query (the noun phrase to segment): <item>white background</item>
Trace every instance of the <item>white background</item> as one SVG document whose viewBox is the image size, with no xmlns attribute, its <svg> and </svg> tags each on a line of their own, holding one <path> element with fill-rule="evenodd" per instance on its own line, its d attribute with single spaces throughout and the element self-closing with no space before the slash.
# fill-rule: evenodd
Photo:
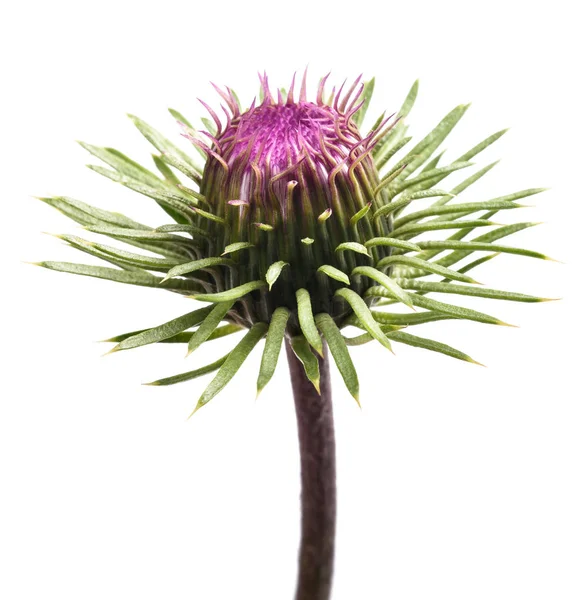
<svg viewBox="0 0 587 600">
<path fill-rule="evenodd" d="M 585 147 L 584 32 L 576 1 L 542 2 L 284 3 L 81 2 L 15 2 L 3 9 L 0 40 L 2 67 L 1 118 L 3 303 L 0 439 L 0 596 L 6 600 L 69 599 L 285 599 L 293 597 L 299 524 L 296 428 L 284 355 L 273 381 L 254 402 L 260 347 L 227 389 L 193 419 L 185 421 L 206 382 L 199 380 L 169 388 L 140 387 L 139 383 L 192 368 L 222 354 L 226 346 L 214 341 L 184 361 L 182 347 L 156 346 L 100 358 L 106 347 L 93 342 L 129 330 L 155 325 L 190 310 L 186 300 L 167 293 L 43 271 L 20 261 L 88 259 L 40 232 L 81 233 L 75 224 L 30 196 L 65 194 L 157 224 L 165 221 L 148 202 L 84 169 L 90 159 L 74 140 L 116 147 L 148 164 L 150 148 L 124 115 L 131 111 L 179 139 L 168 105 L 191 116 L 202 116 L 197 96 L 219 105 L 208 81 L 232 85 L 248 102 L 257 91 L 256 71 L 266 69 L 277 87 L 309 63 L 311 80 L 332 69 L 334 82 L 362 73 L 379 78 L 371 118 L 385 108 L 396 111 L 414 78 L 421 78 L 421 93 L 411 118 L 413 132 L 421 136 L 458 102 L 474 104 L 447 144 L 451 158 L 503 126 L 513 127 L 495 148 L 476 159 L 481 166 L 500 156 L 504 160 L 469 196 L 481 200 L 527 187 L 549 186 L 552 190 L 529 201 L 534 207 L 500 219 L 546 221 L 508 242 L 545 251 L 565 264 L 502 256 L 481 268 L 477 276 L 493 287 L 564 298 L 562 302 L 524 305 L 495 301 L 465 302 L 521 326 L 517 329 L 453 322 L 433 324 L 418 332 L 454 345 L 488 365 L 486 369 L 397 344 L 395 357 L 374 344 L 352 350 L 362 382 L 360 411 L 334 375 L 340 500 L 334 599 L 583 600 L 587 597 L 585 326 Z"/>
</svg>

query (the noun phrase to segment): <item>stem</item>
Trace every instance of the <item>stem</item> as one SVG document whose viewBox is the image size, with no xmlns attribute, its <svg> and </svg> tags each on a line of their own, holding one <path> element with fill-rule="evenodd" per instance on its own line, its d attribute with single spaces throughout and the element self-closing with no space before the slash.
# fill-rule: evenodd
<svg viewBox="0 0 587 600">
<path fill-rule="evenodd" d="M 330 596 L 333 571 L 336 510 L 336 488 L 335 441 L 330 378 L 327 349 L 324 345 L 324 358 L 319 358 L 321 396 L 316 390 L 305 374 L 303 366 L 287 342 L 286 347 L 297 418 L 301 463 L 301 503 L 302 517 L 298 580 L 295 600 L 328 600 Z"/>
</svg>

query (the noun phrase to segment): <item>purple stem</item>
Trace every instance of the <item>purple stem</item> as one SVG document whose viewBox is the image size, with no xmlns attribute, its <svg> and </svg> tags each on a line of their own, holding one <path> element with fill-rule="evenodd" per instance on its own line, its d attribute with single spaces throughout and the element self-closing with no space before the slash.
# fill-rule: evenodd
<svg viewBox="0 0 587 600">
<path fill-rule="evenodd" d="M 335 440 L 328 355 L 324 345 L 324 359 L 318 357 L 320 372 L 320 395 L 306 376 L 303 366 L 287 342 L 286 347 L 297 418 L 301 463 L 301 508 L 302 514 L 298 580 L 295 600 L 328 600 L 330 596 L 333 572 L 336 510 L 336 487 Z"/>
</svg>

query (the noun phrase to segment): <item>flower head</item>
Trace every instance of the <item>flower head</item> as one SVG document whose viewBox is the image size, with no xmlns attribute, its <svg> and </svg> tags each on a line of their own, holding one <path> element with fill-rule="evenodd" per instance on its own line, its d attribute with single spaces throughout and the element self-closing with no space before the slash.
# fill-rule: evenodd
<svg viewBox="0 0 587 600">
<path fill-rule="evenodd" d="M 222 99 L 223 119 L 203 101 L 212 119 L 202 118 L 206 130 L 197 131 L 181 113 L 171 111 L 204 161 L 203 165 L 135 116 L 130 118 L 159 153 L 154 158 L 159 176 L 114 150 L 84 144 L 85 148 L 112 168 L 92 166 L 94 170 L 156 201 L 174 221 L 155 228 L 66 197 L 42 199 L 93 231 L 157 254 L 145 255 L 69 236 L 60 236 L 79 249 L 114 264 L 118 269 L 61 263 L 41 263 L 48 268 L 174 291 L 208 304 L 155 328 L 114 337 L 117 351 L 160 341 L 186 341 L 190 353 L 208 340 L 246 329 L 245 335 L 230 354 L 204 367 L 153 383 L 167 385 L 219 370 L 196 406 L 203 406 L 226 385 L 258 341 L 266 337 L 258 384 L 261 390 L 273 375 L 284 337 L 303 363 L 309 379 L 319 388 L 316 355 L 322 353 L 325 340 L 350 392 L 358 399 L 358 380 L 347 347 L 375 340 L 390 350 L 390 341 L 414 345 L 472 362 L 469 356 L 444 344 L 409 334 L 402 329 L 441 319 L 465 319 L 481 323 L 504 324 L 493 316 L 431 298 L 434 293 L 476 296 L 526 302 L 543 300 L 532 296 L 479 287 L 468 272 L 481 263 L 507 253 L 546 258 L 537 252 L 494 243 L 534 223 L 498 226 L 490 219 L 499 211 L 519 208 L 517 200 L 543 191 L 533 188 L 491 199 L 459 202 L 454 199 L 491 170 L 494 164 L 486 165 L 449 189 L 438 185 L 451 174 L 473 166 L 469 161 L 504 134 L 498 131 L 444 166 L 438 148 L 468 108 L 461 105 L 446 115 L 428 135 L 397 159 L 410 140 L 405 122 L 418 92 L 416 82 L 396 115 L 380 118 L 364 133 L 360 132 L 374 87 L 374 80 L 340 87 L 325 97 L 326 76 L 319 81 L 315 98 L 308 98 L 305 74 L 297 94 L 295 82 L 273 96 L 266 76 L 261 77 L 261 100 L 243 111 L 233 90 L 216 88 Z M 352 325 L 366 332 L 354 338 L 343 337 L 340 329 Z M 478 252 L 491 252 L 453 270 L 453 266 Z M 482 235 L 464 240 L 481 227 Z M 379 308 L 391 305 L 400 309 L 392 312 Z"/>
</svg>

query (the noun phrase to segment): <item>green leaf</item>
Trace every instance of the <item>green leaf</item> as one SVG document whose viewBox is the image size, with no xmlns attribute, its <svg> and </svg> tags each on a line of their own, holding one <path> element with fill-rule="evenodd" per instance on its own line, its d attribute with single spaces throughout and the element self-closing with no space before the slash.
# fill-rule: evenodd
<svg viewBox="0 0 587 600">
<path fill-rule="evenodd" d="M 504 129 L 500 131 L 495 133 L 488 137 L 468 151 L 458 158 L 457 157 L 457 161 L 468 161 L 489 146 L 502 137 L 509 129 Z"/>
<path fill-rule="evenodd" d="M 168 233 L 179 232 L 188 233 L 197 237 L 201 237 L 206 239 L 210 238 L 209 232 L 190 224 L 184 224 L 175 223 L 171 224 L 168 224 L 157 227 L 154 231 Z"/>
<path fill-rule="evenodd" d="M 241 250 L 254 247 L 254 244 L 247 242 L 236 242 L 226 246 L 222 254 L 223 256 L 230 253 L 237 252 Z"/>
<path fill-rule="evenodd" d="M 443 206 L 432 206 L 423 210 L 411 213 L 397 220 L 395 225 L 398 229 L 407 223 L 415 221 L 419 221 L 427 217 L 460 213 L 463 216 L 485 210 L 505 210 L 523 207 L 522 205 L 506 200 L 493 200 L 489 201 L 454 204 Z"/>
<path fill-rule="evenodd" d="M 363 326 L 369 334 L 383 345 L 386 349 L 391 350 L 391 346 L 388 340 L 378 324 L 373 318 L 369 309 L 362 298 L 355 292 L 348 288 L 342 288 L 335 291 L 335 296 L 339 296 L 345 299 Z"/>
<path fill-rule="evenodd" d="M 466 354 L 445 344 L 432 340 L 412 335 L 402 331 L 387 332 L 387 337 L 397 342 L 425 349 L 444 354 L 453 358 L 476 364 L 481 364 L 476 361 Z"/>
<path fill-rule="evenodd" d="M 441 320 L 454 319 L 454 316 L 435 311 L 429 311 L 410 313 L 391 313 L 373 310 L 372 313 L 376 321 L 383 324 L 391 325 L 412 326 Z M 385 288 L 380 287 L 379 290 L 385 293 Z M 373 295 L 380 296 L 381 294 L 373 292 Z M 369 288 L 374 291 L 377 288 Z"/>
<path fill-rule="evenodd" d="M 275 371 L 285 334 L 287 323 L 290 317 L 290 311 L 284 307 L 279 307 L 273 313 L 269 327 L 262 357 L 257 383 L 257 395 L 269 383 Z"/>
<path fill-rule="evenodd" d="M 147 269 L 165 271 L 178 263 L 177 259 L 173 259 L 153 257 L 129 252 L 103 244 L 82 240 L 92 247 L 111 256 L 122 260 L 127 263 L 142 269 Z M 68 238 L 72 238 L 75 236 L 61 236 L 63 239 Z"/>
<path fill-rule="evenodd" d="M 320 394 L 320 373 L 318 360 L 304 336 L 300 335 L 292 338 L 289 343 L 296 356 L 302 363 L 308 380 L 312 383 L 319 394 Z"/>
<path fill-rule="evenodd" d="M 479 219 L 475 220 L 461 221 L 456 220 L 446 221 L 430 221 L 408 225 L 402 227 L 394 230 L 394 235 L 407 235 L 414 236 L 422 232 L 431 231 L 451 229 L 473 229 L 479 227 L 493 226 L 498 225 L 494 222 L 483 219 Z"/>
<path fill-rule="evenodd" d="M 195 212 L 200 216 L 208 220 L 212 221 L 221 225 L 225 225 L 225 220 L 221 217 L 209 212 L 203 210 L 199 208 L 194 208 Z"/>
<path fill-rule="evenodd" d="M 178 292 L 184 294 L 188 294 L 201 289 L 199 284 L 186 280 L 178 280 L 161 283 L 161 279 L 150 274 L 142 272 L 132 271 L 124 271 L 112 268 L 64 262 L 44 261 L 36 264 L 45 268 L 52 270 L 114 281 L 134 285 L 157 288 L 158 287 Z"/>
<path fill-rule="evenodd" d="M 197 260 L 178 265 L 169 270 L 166 276 L 162 281 L 166 281 L 178 276 L 194 272 L 198 270 L 222 265 L 229 266 L 233 264 L 231 260 L 229 259 L 217 257 L 211 257 Z"/>
<path fill-rule="evenodd" d="M 398 264 L 404 265 L 424 271 L 442 276 L 452 280 L 460 281 L 466 283 L 478 283 L 476 280 L 466 275 L 442 266 L 437 263 L 433 263 L 414 257 L 409 257 L 402 255 L 392 255 L 383 259 L 378 263 L 377 268 L 380 269 L 391 265 Z"/>
<path fill-rule="evenodd" d="M 410 204 L 414 200 L 423 199 L 440 196 L 450 196 L 452 195 L 443 190 L 437 189 L 428 189 L 399 196 L 396 200 L 385 205 L 380 208 L 374 213 L 373 218 L 374 219 L 394 213 Z"/>
<path fill-rule="evenodd" d="M 391 159 L 394 155 L 412 140 L 412 136 L 408 136 L 401 139 L 395 144 L 383 155 L 379 156 L 384 147 L 382 146 L 380 151 L 375 153 L 375 156 L 377 156 L 375 163 L 376 168 L 380 171 Z"/>
<path fill-rule="evenodd" d="M 377 238 L 372 238 L 365 242 L 365 247 L 370 248 L 374 246 L 385 246 L 398 248 L 410 251 L 414 251 L 418 252 L 422 250 L 417 244 L 402 240 L 390 237 L 375 237 Z"/>
<path fill-rule="evenodd" d="M 408 188 L 418 191 L 429 188 L 455 171 L 470 167 L 474 163 L 466 162 L 455 162 L 449 165 L 425 171 L 411 179 L 404 178 L 389 187 L 390 194 L 394 195 Z M 428 181 L 430 185 L 423 185 L 427 183 Z"/>
<path fill-rule="evenodd" d="M 181 184 L 181 181 L 167 164 L 162 160 L 160 156 L 153 154 L 152 157 L 156 167 L 166 180 L 172 185 L 177 186 Z"/>
<path fill-rule="evenodd" d="M 168 111 L 175 120 L 179 122 L 184 124 L 193 129 L 193 126 L 183 114 L 176 110 L 168 107 Z"/>
<path fill-rule="evenodd" d="M 408 94 L 398 112 L 398 116 L 404 119 L 408 116 L 416 100 L 419 88 L 419 80 L 416 80 L 412 85 L 408 93 Z"/>
<path fill-rule="evenodd" d="M 499 253 L 505 253 L 518 255 L 547 260 L 552 260 L 544 254 L 534 251 L 513 247 L 475 241 L 462 241 L 442 240 L 440 241 L 424 241 L 419 243 L 422 249 L 458 250 L 475 251 L 491 251 Z"/>
<path fill-rule="evenodd" d="M 507 300 L 521 302 L 541 302 L 548 301 L 549 299 L 511 292 L 487 288 L 472 287 L 441 282 L 423 282 L 418 280 L 408 279 L 398 279 L 398 284 L 407 289 L 429 292 L 444 293 L 487 298 Z"/>
<path fill-rule="evenodd" d="M 129 239 L 150 242 L 170 242 L 176 244 L 193 245 L 193 240 L 180 236 L 169 233 L 164 233 L 155 231 L 135 230 L 127 228 L 104 227 L 90 226 L 86 226 L 85 229 L 94 233 L 108 236 L 117 239 Z"/>
<path fill-rule="evenodd" d="M 222 292 L 206 294 L 196 294 L 192 296 L 193 299 L 201 301 L 218 303 L 222 302 L 235 301 L 252 292 L 266 287 L 266 282 L 258 280 L 260 281 L 254 281 L 243 284 Z"/>
<path fill-rule="evenodd" d="M 220 323 L 233 306 L 234 302 L 233 301 L 217 303 L 205 316 L 198 329 L 191 337 L 188 344 L 187 357 L 200 346 L 200 345 L 206 341 L 217 328 Z"/>
<path fill-rule="evenodd" d="M 265 278 L 268 284 L 270 290 L 279 277 L 283 268 L 290 264 L 284 261 L 277 261 L 270 265 L 266 273 Z"/>
<path fill-rule="evenodd" d="M 97 208 L 75 199 L 63 196 L 56 197 L 40 197 L 38 199 L 58 210 L 73 220 L 83 225 L 100 225 L 104 224 L 125 228 L 150 230 L 150 228 L 135 221 L 123 215 Z"/>
<path fill-rule="evenodd" d="M 201 168 L 194 168 L 191 163 L 189 164 L 172 154 L 163 153 L 161 158 L 165 163 L 173 167 L 190 179 L 199 184 L 201 183 Z"/>
<path fill-rule="evenodd" d="M 218 370 L 226 361 L 229 355 L 229 353 L 216 361 L 203 367 L 177 375 L 163 378 L 143 385 L 158 386 L 165 386 L 188 381 Z"/>
<path fill-rule="evenodd" d="M 341 251 L 348 250 L 358 253 L 363 254 L 370 257 L 370 255 L 366 247 L 360 243 L 354 242 L 345 242 L 338 245 L 336 249 L 337 252 Z"/>
<path fill-rule="evenodd" d="M 306 289 L 301 288 L 296 291 L 296 295 L 298 312 L 298 319 L 302 332 L 310 344 L 319 355 L 323 357 L 322 339 L 315 323 L 312 308 L 310 294 Z"/>
<path fill-rule="evenodd" d="M 350 225 L 353 226 L 357 224 L 363 217 L 365 217 L 371 208 L 371 203 L 369 203 L 363 207 L 350 218 Z"/>
<path fill-rule="evenodd" d="M 539 224 L 534 222 L 524 222 L 516 224 L 508 225 L 496 229 L 475 238 L 470 241 L 481 243 L 490 243 L 511 235 L 527 228 L 535 226 Z M 446 256 L 437 261 L 437 263 L 446 266 L 451 265 L 461 260 L 471 254 L 475 250 L 458 250 L 452 252 Z M 497 251 L 497 246 L 492 247 Z"/>
<path fill-rule="evenodd" d="M 369 278 L 379 283 L 395 298 L 401 302 L 412 308 L 412 302 L 408 293 L 405 292 L 394 280 L 384 273 L 373 267 L 360 267 L 355 268 L 352 273 L 354 275 L 361 275 Z"/>
<path fill-rule="evenodd" d="M 129 114 L 128 116 L 146 139 L 158 150 L 165 155 L 170 155 L 177 158 L 188 165 L 197 172 L 201 171 L 199 165 L 193 161 L 191 157 L 177 147 L 164 136 L 158 132 L 144 121 L 133 115 Z"/>
<path fill-rule="evenodd" d="M 316 316 L 316 325 L 323 334 L 331 353 L 335 363 L 341 374 L 347 388 L 360 407 L 359 396 L 359 384 L 357 374 L 353 363 L 348 351 L 344 338 L 334 320 L 326 313 L 321 313 Z"/>
<path fill-rule="evenodd" d="M 82 142 L 78 142 L 82 147 L 89 152 L 116 170 L 123 176 L 128 177 L 146 185 L 160 187 L 163 183 L 157 176 L 144 167 L 112 148 L 105 148 L 96 146 Z"/>
<path fill-rule="evenodd" d="M 364 103 L 361 107 L 355 114 L 353 117 L 354 122 L 359 129 L 361 127 L 368 109 L 371 100 L 375 85 L 375 77 L 365 83 L 360 99 Z"/>
<path fill-rule="evenodd" d="M 404 158 L 414 158 L 406 168 L 402 174 L 402 178 L 405 179 L 428 159 L 446 138 L 467 110 L 468 105 L 460 105 L 447 114 L 432 131 L 419 142 Z"/>
<path fill-rule="evenodd" d="M 265 335 L 268 329 L 268 324 L 260 322 L 254 325 L 239 342 L 235 348 L 231 351 L 226 360 L 220 368 L 216 376 L 203 392 L 192 414 L 192 415 L 220 392 L 234 376 L 250 353 L 256 345 Z"/>
<path fill-rule="evenodd" d="M 217 328 L 209 337 L 207 341 L 210 341 L 224 337 L 243 330 L 243 327 L 233 324 L 228 324 Z M 187 331 L 187 330 L 162 340 L 156 343 L 173 343 L 188 344 L 195 331 Z M 118 343 L 132 336 L 148 331 L 148 329 L 143 329 L 118 335 L 105 340 L 100 340 L 103 342 L 109 342 Z"/>
<path fill-rule="evenodd" d="M 346 273 L 330 265 L 322 265 L 316 270 L 323 273 L 329 277 L 340 282 L 350 285 L 350 281 Z"/>
<path fill-rule="evenodd" d="M 202 322 L 208 315 L 211 311 L 213 307 L 203 307 L 174 319 L 154 328 L 149 329 L 143 332 L 125 339 L 112 349 L 110 353 L 134 348 L 158 342 L 171 337 L 181 332 Z"/>
<path fill-rule="evenodd" d="M 470 320 L 483 323 L 508 326 L 508 324 L 496 318 L 474 310 L 452 305 L 437 301 L 427 297 L 416 294 L 410 294 L 414 305 L 430 310 L 441 312 L 445 314 L 453 316 L 457 318 Z"/>
</svg>

